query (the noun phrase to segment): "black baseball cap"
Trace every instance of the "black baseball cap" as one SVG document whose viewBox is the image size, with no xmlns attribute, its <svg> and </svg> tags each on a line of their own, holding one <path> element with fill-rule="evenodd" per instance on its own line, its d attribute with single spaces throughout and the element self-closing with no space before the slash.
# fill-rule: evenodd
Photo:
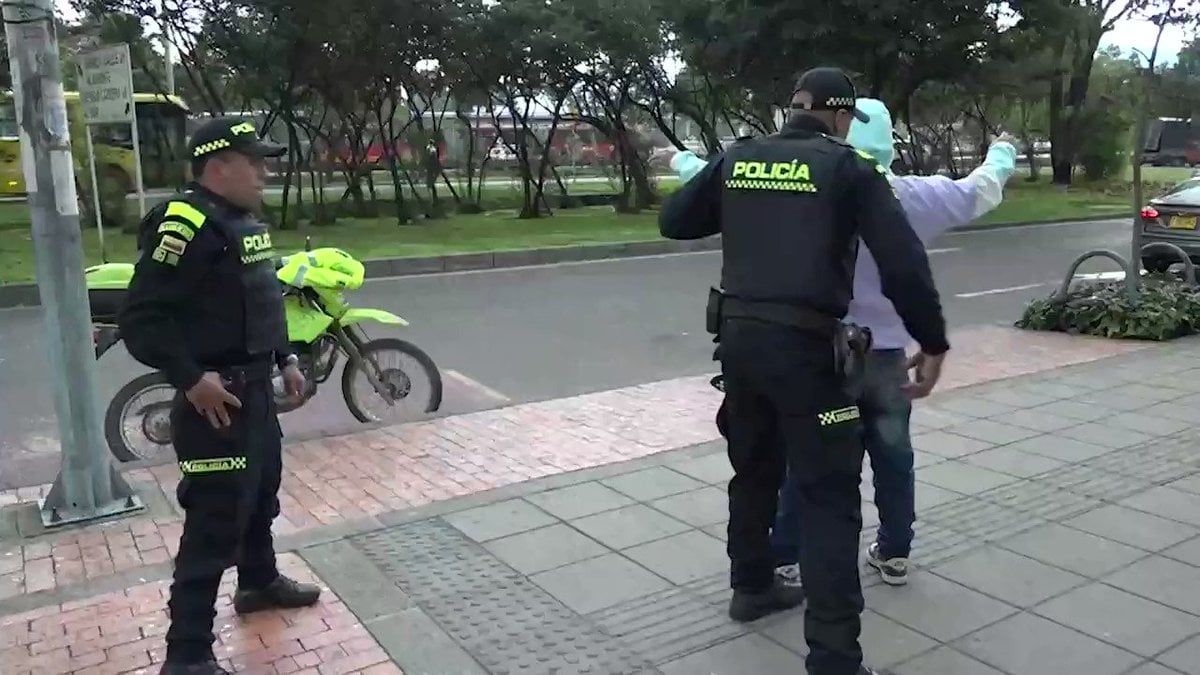
<svg viewBox="0 0 1200 675">
<path fill-rule="evenodd" d="M 248 121 L 238 118 L 218 118 L 205 123 L 194 132 L 188 146 L 188 151 L 191 159 L 196 160 L 214 153 L 229 150 L 256 157 L 279 157 L 287 152 L 286 146 L 265 142 L 260 139 L 254 125 Z"/>
<path fill-rule="evenodd" d="M 830 67 L 817 67 L 807 71 L 800 76 L 793 90 L 793 98 L 797 92 L 804 91 L 810 94 L 811 104 L 806 106 L 792 102 L 790 107 L 794 110 L 848 110 L 861 122 L 869 122 L 870 116 L 856 108 L 857 93 L 855 87 L 849 76 L 841 69 Z"/>
</svg>

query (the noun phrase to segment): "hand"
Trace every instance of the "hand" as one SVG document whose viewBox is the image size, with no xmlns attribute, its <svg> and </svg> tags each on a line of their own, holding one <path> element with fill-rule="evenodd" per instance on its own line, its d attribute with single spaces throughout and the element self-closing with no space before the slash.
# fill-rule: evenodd
<svg viewBox="0 0 1200 675">
<path fill-rule="evenodd" d="M 292 402 L 300 402 L 306 389 L 306 378 L 300 369 L 295 365 L 288 365 L 282 372 L 283 379 L 285 384 L 286 390 Z"/>
<path fill-rule="evenodd" d="M 919 352 L 909 359 L 907 366 L 909 370 L 916 369 L 914 380 L 903 387 L 909 398 L 914 400 L 926 397 L 931 393 L 940 378 L 942 366 L 945 357 L 944 353 L 936 356 L 930 355 L 923 352 Z"/>
<path fill-rule="evenodd" d="M 998 143 L 1007 143 L 1016 146 L 1019 142 L 1017 138 L 1007 131 L 993 138 L 991 145 L 994 145 Z"/>
<path fill-rule="evenodd" d="M 226 389 L 218 373 L 208 372 L 203 375 L 201 379 L 186 392 L 185 396 L 198 412 L 205 416 L 214 428 L 219 429 L 231 426 L 231 419 L 226 405 L 238 409 L 242 408 L 240 400 Z"/>
</svg>

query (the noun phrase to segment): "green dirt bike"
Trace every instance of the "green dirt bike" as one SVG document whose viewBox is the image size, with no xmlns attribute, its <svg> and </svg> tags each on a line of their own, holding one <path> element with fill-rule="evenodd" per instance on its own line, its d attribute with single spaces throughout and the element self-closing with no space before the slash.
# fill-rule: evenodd
<svg viewBox="0 0 1200 675">
<path fill-rule="evenodd" d="M 278 369 L 273 375 L 275 394 L 280 413 L 292 412 L 310 402 L 344 355 L 347 360 L 340 379 L 344 402 L 355 419 L 367 423 L 398 421 L 390 413 L 400 405 L 418 405 L 418 415 L 436 412 L 442 403 L 443 382 L 433 359 L 415 345 L 397 338 L 369 339 L 361 324 L 371 322 L 400 327 L 409 325 L 403 318 L 384 310 L 350 307 L 344 293 L 361 287 L 365 279 L 363 264 L 338 248 L 307 249 L 278 261 L 276 275 L 283 285 L 289 341 L 299 357 L 299 367 L 306 377 L 307 390 L 298 402 L 288 398 Z M 151 372 L 133 379 L 115 394 L 106 411 L 104 425 L 106 440 L 114 456 L 122 462 L 156 458 L 171 442 L 169 411 L 175 392 L 161 372 Z M 93 338 L 97 360 L 121 340 L 115 317 L 133 274 L 133 264 L 110 263 L 88 268 L 85 273 L 92 310 Z M 424 378 L 428 394 L 422 396 L 413 394 L 415 377 Z M 382 366 L 385 357 L 400 357 L 400 365 Z M 139 451 L 133 441 L 149 440 L 149 449 Z M 385 412 L 374 411 L 368 404 L 382 402 Z M 354 385 L 366 383 L 362 393 Z M 409 368 L 403 366 L 404 359 L 413 362 Z"/>
</svg>

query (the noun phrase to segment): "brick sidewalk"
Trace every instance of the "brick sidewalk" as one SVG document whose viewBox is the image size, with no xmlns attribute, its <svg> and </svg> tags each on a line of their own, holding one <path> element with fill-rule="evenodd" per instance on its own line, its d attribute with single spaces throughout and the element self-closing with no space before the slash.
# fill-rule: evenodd
<svg viewBox="0 0 1200 675">
<path fill-rule="evenodd" d="M 551 401 L 533 403 L 289 446 L 277 530 L 281 535 L 398 511 L 533 479 L 643 457 L 716 439 L 712 419 L 720 396 L 707 385 L 708 377 L 690 377 Z M 50 625 L 44 616 L 64 610 L 51 603 L 61 588 L 82 592 L 107 576 L 169 561 L 176 549 L 181 523 L 172 495 L 179 476 L 173 465 L 127 472 L 129 479 L 144 489 L 161 490 L 168 511 L 16 542 L 0 554 L 0 600 L 22 596 L 43 597 L 49 608 L 4 622 L 0 635 L 4 658 L 33 658 L 43 652 L 69 659 L 44 673 L 98 666 L 89 672 L 123 672 L 112 665 L 128 650 L 127 641 L 108 648 L 108 661 L 88 665 L 55 644 L 71 638 L 61 623 L 36 647 L 8 637 L 15 620 Z M 955 352 L 945 375 L 943 390 L 1095 360 L 1150 347 L 1143 343 L 1123 343 L 985 327 L 955 334 Z M 155 608 L 161 621 L 163 584 L 152 583 L 100 602 L 136 617 Z M 11 506 L 43 496 L 47 486 L 0 492 L 0 506 Z M 102 628 L 84 622 L 71 629 L 104 639 Z M 296 663 L 307 672 L 340 672 L 338 666 Z M 145 656 L 152 660 L 159 635 L 147 632 Z M 239 644 L 256 644 L 246 629 L 238 628 Z M 45 658 L 28 662 L 32 673 L 48 667 Z M 296 656 L 274 652 L 263 637 L 267 655 Z M 352 646 L 371 652 L 361 639 Z"/>
</svg>

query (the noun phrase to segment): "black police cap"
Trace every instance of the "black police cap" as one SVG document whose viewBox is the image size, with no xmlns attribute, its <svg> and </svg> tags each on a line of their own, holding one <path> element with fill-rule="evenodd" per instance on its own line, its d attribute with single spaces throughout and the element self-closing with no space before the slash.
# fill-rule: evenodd
<svg viewBox="0 0 1200 675">
<path fill-rule="evenodd" d="M 793 91 L 793 98 L 796 92 L 804 91 L 810 95 L 811 103 L 807 105 L 791 102 L 792 110 L 849 110 L 860 122 L 867 122 L 871 119 L 867 114 L 856 108 L 857 93 L 854 84 L 848 75 L 840 69 L 831 67 L 818 67 L 807 71 L 799 77 Z"/>
<path fill-rule="evenodd" d="M 195 131 L 189 143 L 188 151 L 191 159 L 195 160 L 217 152 L 230 150 L 256 157 L 279 157 L 287 152 L 286 146 L 265 142 L 259 139 L 257 131 L 253 124 L 245 120 L 237 118 L 218 118 L 205 123 Z"/>
</svg>

